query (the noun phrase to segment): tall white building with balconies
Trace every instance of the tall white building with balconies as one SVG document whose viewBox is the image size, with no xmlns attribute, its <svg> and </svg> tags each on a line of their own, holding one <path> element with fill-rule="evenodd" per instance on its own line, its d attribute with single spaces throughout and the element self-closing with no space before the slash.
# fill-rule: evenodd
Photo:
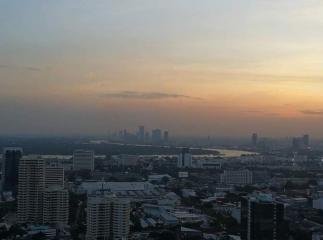
<svg viewBox="0 0 323 240">
<path fill-rule="evenodd" d="M 105 239 L 122 240 L 128 240 L 130 221 L 130 201 L 125 199 L 120 199 L 111 194 L 106 194 L 103 192 L 98 193 L 100 194 L 89 195 L 87 205 L 87 230 L 86 239 L 89 240 Z"/>
<path fill-rule="evenodd" d="M 22 223 L 26 222 L 33 223 L 42 223 L 43 211 L 43 194 L 45 186 L 45 179 L 44 175 L 45 169 L 44 161 L 40 156 L 33 155 L 27 156 L 21 158 L 19 163 L 18 182 L 18 211 L 17 209 L 18 222 Z"/>
<path fill-rule="evenodd" d="M 32 155 L 30 156 L 26 156 L 21 159 L 19 164 L 18 195 L 18 221 L 21 223 L 34 223 L 63 224 L 63 225 L 68 223 L 68 191 L 64 187 L 64 171 L 62 167 L 49 166 L 45 167 L 45 160 L 40 156 Z"/>
<path fill-rule="evenodd" d="M 59 186 L 63 188 L 64 188 L 64 171 L 63 167 L 55 166 L 46 166 L 45 169 L 45 188 L 47 188 L 53 186 Z"/>
<path fill-rule="evenodd" d="M 50 223 L 51 224 L 63 225 L 67 225 L 68 223 L 69 208 L 68 210 L 69 203 L 69 199 L 68 190 L 63 188 L 62 186 L 49 186 L 51 187 L 46 188 L 43 195 L 43 223 L 46 224 Z"/>
</svg>

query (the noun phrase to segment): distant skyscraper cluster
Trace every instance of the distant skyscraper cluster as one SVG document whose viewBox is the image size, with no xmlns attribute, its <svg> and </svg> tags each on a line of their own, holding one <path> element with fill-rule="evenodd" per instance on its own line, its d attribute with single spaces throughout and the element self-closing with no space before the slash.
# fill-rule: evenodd
<svg viewBox="0 0 323 240">
<path fill-rule="evenodd" d="M 307 134 L 306 134 L 301 137 L 294 137 L 292 140 L 292 147 L 295 151 L 296 150 L 306 149 L 310 147 L 310 136 Z"/>
<path fill-rule="evenodd" d="M 123 130 L 118 132 L 118 134 L 113 134 L 113 140 L 119 140 L 128 143 L 137 143 L 154 144 L 158 145 L 159 144 L 169 144 L 169 132 L 170 131 L 158 129 L 160 128 L 152 129 L 150 132 L 145 129 L 145 126 L 142 125 L 138 127 L 138 131 L 136 133 L 132 133 L 130 132 L 126 129 Z"/>
</svg>

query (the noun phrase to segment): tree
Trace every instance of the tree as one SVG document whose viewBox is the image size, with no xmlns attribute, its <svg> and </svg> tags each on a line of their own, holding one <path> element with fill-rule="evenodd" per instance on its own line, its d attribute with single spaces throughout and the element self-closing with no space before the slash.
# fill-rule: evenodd
<svg viewBox="0 0 323 240">
<path fill-rule="evenodd" d="M 35 234 L 31 237 L 31 240 L 47 240 L 48 239 L 44 233 L 40 232 Z"/>
<path fill-rule="evenodd" d="M 176 233 L 175 233 L 171 231 L 162 231 L 164 232 L 160 233 L 158 239 L 161 240 L 177 240 L 177 238 Z"/>
<path fill-rule="evenodd" d="M 19 225 L 12 225 L 9 230 L 9 235 L 14 236 L 21 236 L 27 233 L 26 232 L 26 231 L 22 229 Z"/>
<path fill-rule="evenodd" d="M 165 185 L 169 182 L 169 178 L 166 176 L 165 176 L 161 179 L 161 183 Z"/>
</svg>

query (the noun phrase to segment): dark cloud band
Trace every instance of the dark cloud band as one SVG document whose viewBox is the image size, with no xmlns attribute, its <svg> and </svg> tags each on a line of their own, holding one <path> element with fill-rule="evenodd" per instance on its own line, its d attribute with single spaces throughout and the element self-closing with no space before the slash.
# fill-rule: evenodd
<svg viewBox="0 0 323 240">
<path fill-rule="evenodd" d="M 303 110 L 301 111 L 300 112 L 306 115 L 323 115 L 323 110 Z"/>
<path fill-rule="evenodd" d="M 123 91 L 119 92 L 111 93 L 104 94 L 105 97 L 112 98 L 132 99 L 140 99 L 147 100 L 162 99 L 177 98 L 196 99 L 201 99 L 195 97 L 184 95 L 171 93 L 157 92 L 145 92 L 127 91 Z"/>
</svg>

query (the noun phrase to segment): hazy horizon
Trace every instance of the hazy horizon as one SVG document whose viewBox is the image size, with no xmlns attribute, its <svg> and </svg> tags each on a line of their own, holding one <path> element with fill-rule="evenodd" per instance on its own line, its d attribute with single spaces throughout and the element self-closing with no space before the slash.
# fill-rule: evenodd
<svg viewBox="0 0 323 240">
<path fill-rule="evenodd" d="M 0 135 L 100 135 L 126 128 L 133 130 L 142 125 L 169 130 L 171 135 L 209 136 L 247 136 L 256 131 L 260 136 L 273 137 L 298 136 L 307 133 L 314 137 L 323 137 L 323 2 L 318 0 L 286 0 L 278 1 L 252 0 L 248 1 L 226 0 L 207 0 L 203 1 L 183 0 L 102 1 L 96 0 L 65 1 L 61 0 L 51 1 L 32 0 L 26 1 L 0 1 Z"/>
</svg>

